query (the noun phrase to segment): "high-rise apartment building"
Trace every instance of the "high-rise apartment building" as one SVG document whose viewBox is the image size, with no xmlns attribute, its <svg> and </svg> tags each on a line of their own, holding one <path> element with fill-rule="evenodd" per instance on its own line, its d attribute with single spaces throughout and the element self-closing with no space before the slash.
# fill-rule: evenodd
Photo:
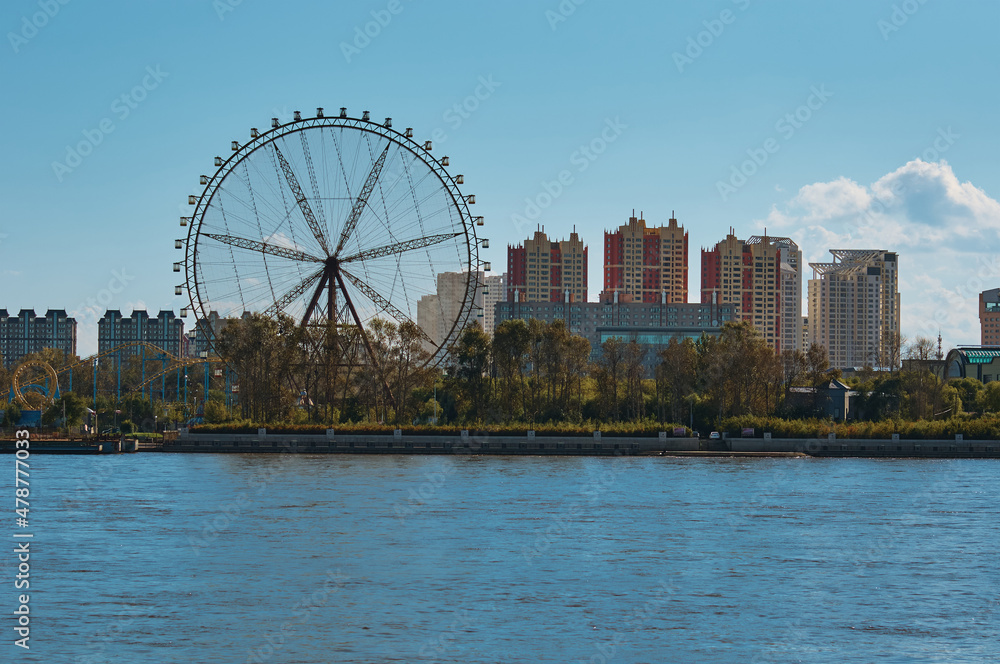
<svg viewBox="0 0 1000 664">
<path fill-rule="evenodd" d="M 496 303 L 506 300 L 506 290 L 507 274 L 502 275 L 492 275 L 486 277 L 483 292 L 483 325 L 485 332 L 492 337 L 495 327 Z"/>
<path fill-rule="evenodd" d="M 787 348 L 798 348 L 800 342 L 797 336 L 800 326 L 801 303 L 790 315 L 783 309 L 787 291 L 796 301 L 802 299 L 796 293 L 796 272 L 802 256 L 795 243 L 786 238 L 774 238 L 767 236 L 753 236 L 745 241 L 736 238 L 732 231 L 711 250 L 702 250 L 702 277 L 701 300 L 705 304 L 714 303 L 720 306 L 734 306 L 735 312 L 734 319 L 750 321 L 777 353 Z M 800 284 L 797 293 L 802 293 Z"/>
<path fill-rule="evenodd" d="M 104 352 L 124 344 L 143 342 L 156 346 L 177 357 L 182 356 L 185 347 L 184 326 L 183 320 L 175 315 L 173 311 L 160 311 L 156 317 L 151 318 L 146 310 L 136 310 L 128 317 L 123 317 L 121 310 L 107 310 L 98 323 L 98 352 Z M 120 357 L 128 357 L 140 355 L 143 351 L 139 346 L 122 349 Z"/>
<path fill-rule="evenodd" d="M 448 272 L 437 274 L 437 292 L 423 297 L 417 302 L 417 323 L 428 337 L 438 345 L 445 341 L 455 325 L 464 323 L 458 320 L 463 304 L 466 300 L 468 289 L 473 289 L 473 309 L 468 322 L 478 321 L 480 325 L 485 327 L 484 294 L 485 277 L 483 272 Z"/>
<path fill-rule="evenodd" d="M 543 230 L 539 230 L 520 247 L 508 246 L 507 295 L 509 300 L 517 296 L 518 301 L 527 302 L 547 301 L 552 302 L 586 302 L 588 290 L 587 270 L 588 262 L 588 250 L 575 231 L 570 234 L 569 240 L 551 242 Z"/>
<path fill-rule="evenodd" d="M 826 347 L 832 367 L 847 368 L 870 365 L 880 369 L 899 362 L 900 300 L 898 289 L 898 255 L 884 250 L 830 250 L 834 260 L 829 263 L 811 263 L 813 278 L 809 280 L 809 341 Z"/>
<path fill-rule="evenodd" d="M 981 325 L 981 345 L 1000 346 L 1000 288 L 983 291 L 979 297 L 979 313 Z"/>
<path fill-rule="evenodd" d="M 70 318 L 65 310 L 48 310 L 43 318 L 36 315 L 34 310 L 22 309 L 17 316 L 10 317 L 6 309 L 0 309 L 0 351 L 5 366 L 9 368 L 18 365 L 24 356 L 50 348 L 58 349 L 71 356 L 76 355 L 77 333 L 77 323 L 74 318 Z"/>
<path fill-rule="evenodd" d="M 788 237 L 752 236 L 748 242 L 769 242 L 780 250 L 781 335 L 780 350 L 807 350 L 803 345 L 802 327 L 803 267 L 802 254 L 797 244 Z"/>
<path fill-rule="evenodd" d="M 688 302 L 688 235 L 683 226 L 679 226 L 676 218 L 670 217 L 668 226 L 648 227 L 641 214 L 638 219 L 633 215 L 626 224 L 614 231 L 605 232 L 604 247 L 604 292 L 630 295 L 636 302 L 663 303 L 671 304 Z"/>
</svg>

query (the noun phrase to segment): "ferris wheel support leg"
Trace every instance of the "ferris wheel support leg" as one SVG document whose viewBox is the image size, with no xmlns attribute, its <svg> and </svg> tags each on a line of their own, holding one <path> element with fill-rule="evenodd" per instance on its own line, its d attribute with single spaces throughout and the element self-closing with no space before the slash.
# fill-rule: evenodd
<svg viewBox="0 0 1000 664">
<path fill-rule="evenodd" d="M 325 286 L 328 286 L 332 291 L 333 284 L 329 274 L 329 270 L 325 270 L 307 308 L 302 320 L 302 325 L 305 326 L 311 317 L 319 301 L 319 298 Z"/>
<path fill-rule="evenodd" d="M 329 282 L 327 297 L 327 305 L 328 313 L 327 318 L 328 322 L 335 322 L 336 318 L 336 290 L 332 278 Z"/>
<path fill-rule="evenodd" d="M 389 401 L 394 408 L 397 408 L 396 400 L 390 389 L 382 368 L 378 363 L 372 346 L 360 318 L 357 313 L 353 303 L 347 291 L 341 275 L 337 272 L 336 277 L 340 288 L 361 336 L 371 362 L 380 378 Z"/>
</svg>

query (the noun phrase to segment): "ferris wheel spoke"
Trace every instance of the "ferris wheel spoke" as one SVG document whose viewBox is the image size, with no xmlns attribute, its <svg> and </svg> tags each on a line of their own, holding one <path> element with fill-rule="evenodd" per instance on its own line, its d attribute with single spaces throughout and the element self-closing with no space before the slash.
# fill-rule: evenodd
<svg viewBox="0 0 1000 664">
<path fill-rule="evenodd" d="M 272 146 L 281 166 L 286 181 L 292 191 L 298 205 L 312 233 L 326 255 L 330 254 L 329 247 L 324 230 L 316 218 L 303 192 L 293 171 L 284 156 L 275 143 Z"/>
<path fill-rule="evenodd" d="M 209 238 L 230 246 L 298 261 L 309 262 L 323 262 L 322 259 L 300 251 L 278 246 L 264 242 L 229 235 L 213 234 L 206 233 L 201 236 Z"/>
<path fill-rule="evenodd" d="M 325 217 L 319 188 L 314 165 L 308 141 L 305 132 L 299 132 L 302 145 L 303 153 L 306 163 L 314 198 L 322 225 L 325 226 Z"/>
<path fill-rule="evenodd" d="M 442 243 L 461 235 L 460 231 L 455 233 L 435 235 L 429 237 L 394 243 L 383 247 L 364 251 L 346 258 L 340 259 L 340 263 L 346 263 L 361 260 L 371 260 L 431 246 Z"/>
<path fill-rule="evenodd" d="M 419 332 L 420 337 L 432 343 L 434 343 L 419 326 L 414 323 L 410 317 L 404 313 L 383 297 L 366 283 L 344 270 L 338 272 L 349 281 L 370 300 L 377 306 L 390 315 L 399 323 L 408 322 L 413 323 Z"/>
<path fill-rule="evenodd" d="M 275 316 L 280 313 L 284 313 L 285 309 L 306 292 L 315 285 L 318 280 L 325 275 L 325 268 L 318 271 L 300 283 L 276 300 L 268 309 L 266 313 L 271 316 Z"/>
<path fill-rule="evenodd" d="M 390 142 L 386 147 L 370 171 L 363 188 L 352 208 L 351 215 L 344 226 L 334 255 L 338 255 L 343 248 L 345 243 L 353 232 L 359 221 L 382 170 L 391 145 Z"/>
</svg>

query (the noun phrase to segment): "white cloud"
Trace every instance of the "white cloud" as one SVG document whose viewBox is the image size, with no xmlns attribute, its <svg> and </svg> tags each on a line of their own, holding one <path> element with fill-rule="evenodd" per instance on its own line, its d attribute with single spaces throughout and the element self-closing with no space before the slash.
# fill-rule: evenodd
<svg viewBox="0 0 1000 664">
<path fill-rule="evenodd" d="M 917 159 L 865 186 L 846 178 L 806 185 L 784 204 L 774 206 L 767 218 L 756 223 L 762 228 L 791 236 L 802 248 L 806 262 L 830 262 L 829 250 L 873 248 L 899 252 L 903 334 L 911 338 L 918 336 L 935 337 L 939 328 L 947 345 L 979 343 L 978 294 L 981 290 L 1000 286 L 1000 204 L 970 182 L 960 182 L 947 161 L 927 162 Z M 812 277 L 807 267 L 804 279 Z"/>
</svg>

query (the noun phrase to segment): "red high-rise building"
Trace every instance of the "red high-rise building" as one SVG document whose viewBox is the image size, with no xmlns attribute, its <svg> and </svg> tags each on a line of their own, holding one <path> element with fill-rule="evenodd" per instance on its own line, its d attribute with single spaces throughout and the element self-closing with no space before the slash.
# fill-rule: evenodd
<svg viewBox="0 0 1000 664">
<path fill-rule="evenodd" d="M 521 246 L 508 246 L 508 263 L 507 300 L 518 301 L 524 302 L 537 301 L 562 302 L 568 300 L 574 302 L 587 302 L 587 278 L 588 250 L 574 230 L 566 241 L 550 241 L 544 231 L 539 230 Z"/>
<path fill-rule="evenodd" d="M 785 347 L 794 348 L 799 344 L 786 339 L 783 346 L 783 289 L 797 272 L 787 277 L 785 273 L 791 260 L 797 266 L 797 247 L 786 238 L 774 238 L 755 236 L 746 241 L 737 239 L 731 230 L 728 236 L 711 250 L 702 250 L 702 272 L 701 303 L 734 307 L 734 320 L 747 320 L 755 326 L 767 342 L 779 352 Z M 792 326 L 790 334 L 798 334 L 801 327 L 800 317 L 797 313 L 787 324 Z M 794 312 L 801 311 L 790 304 Z"/>
<path fill-rule="evenodd" d="M 670 218 L 668 226 L 648 227 L 640 215 L 630 217 L 629 222 L 614 231 L 605 233 L 604 278 L 604 292 L 630 296 L 635 301 L 650 303 L 686 303 L 688 299 L 688 234 L 675 218 Z"/>
</svg>

